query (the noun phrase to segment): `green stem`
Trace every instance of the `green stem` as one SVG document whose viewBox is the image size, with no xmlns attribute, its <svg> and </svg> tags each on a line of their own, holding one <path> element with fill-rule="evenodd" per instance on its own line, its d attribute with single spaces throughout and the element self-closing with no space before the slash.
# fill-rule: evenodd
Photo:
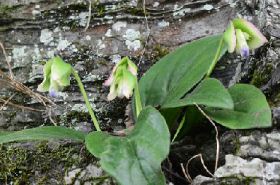
<svg viewBox="0 0 280 185">
<path fill-rule="evenodd" d="M 219 43 L 218 48 L 215 55 L 214 59 L 207 73 L 206 77 L 209 77 L 214 69 L 216 64 L 217 64 L 218 60 L 219 60 L 223 44 L 223 37 L 222 37 Z"/>
<path fill-rule="evenodd" d="M 135 105 L 136 110 L 136 114 L 137 118 L 140 113 L 142 109 L 142 106 L 140 94 L 139 89 L 138 82 L 136 79 L 136 83 L 134 91 Z"/>
<path fill-rule="evenodd" d="M 94 113 L 90 103 L 87 95 L 81 80 L 77 72 L 72 68 L 72 73 L 74 76 L 74 77 L 77 82 L 84 99 L 84 100 L 86 104 L 86 106 L 88 110 L 92 120 L 97 131 L 101 131 L 99 124 Z"/>
</svg>

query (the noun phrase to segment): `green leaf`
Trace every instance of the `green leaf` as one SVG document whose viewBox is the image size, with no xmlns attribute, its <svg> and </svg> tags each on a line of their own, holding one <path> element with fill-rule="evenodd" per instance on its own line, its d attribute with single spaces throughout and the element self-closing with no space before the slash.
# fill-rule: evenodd
<svg viewBox="0 0 280 185">
<path fill-rule="evenodd" d="M 122 185 L 142 185 L 146 184 L 153 185 L 165 185 L 165 178 L 161 170 L 161 163 L 167 156 L 169 152 L 170 136 L 168 128 L 164 119 L 158 111 L 150 106 L 141 111 L 134 129 L 128 136 L 122 137 L 112 136 L 102 132 L 93 132 L 86 136 L 86 147 L 92 154 L 101 159 L 101 167 L 117 180 Z"/>
<path fill-rule="evenodd" d="M 170 101 L 181 98 L 199 82 L 205 75 L 208 71 L 210 67 L 214 62 L 219 45 L 223 35 L 214 36 L 206 37 L 190 43 L 186 44 L 167 55 L 150 68 L 146 73 L 141 79 L 139 83 L 139 87 L 143 106 L 149 106 L 147 105 L 156 106 L 166 104 Z M 222 42 L 222 48 L 220 56 L 224 54 L 227 48 Z"/>
<path fill-rule="evenodd" d="M 206 78 L 208 79 L 203 80 L 192 92 L 188 94 L 182 99 L 175 99 L 163 105 L 162 108 L 182 107 L 184 106 L 196 104 L 204 105 L 210 107 L 222 108 L 229 109 L 233 109 L 234 105 L 231 96 L 227 90 L 219 80 L 211 78 Z"/>
<path fill-rule="evenodd" d="M 57 139 L 55 140 L 62 139 L 69 139 L 78 141 L 83 142 L 86 134 L 80 131 L 77 131 L 69 128 L 58 126 L 46 126 L 42 127 L 39 127 L 30 129 L 26 129 L 19 131 L 5 133 L 1 132 L 0 135 L 0 144 L 11 142 L 19 141 L 34 140 L 46 140 Z"/>
<path fill-rule="evenodd" d="M 269 106 L 264 95 L 260 90 L 255 87 L 251 85 L 243 84 L 238 84 L 228 89 L 231 95 L 234 102 L 234 110 L 228 110 L 224 109 L 220 110 L 212 108 L 206 108 L 206 112 L 211 118 L 219 123 L 224 126 L 233 129 L 246 129 L 255 128 L 270 127 L 272 123 L 271 116 L 271 111 Z"/>
</svg>

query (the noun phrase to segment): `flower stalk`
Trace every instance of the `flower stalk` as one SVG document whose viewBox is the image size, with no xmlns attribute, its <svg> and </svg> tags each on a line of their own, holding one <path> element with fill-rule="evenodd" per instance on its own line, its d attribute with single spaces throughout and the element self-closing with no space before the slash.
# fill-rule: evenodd
<svg viewBox="0 0 280 185">
<path fill-rule="evenodd" d="M 48 91 L 50 96 L 53 97 L 58 97 L 58 92 L 62 91 L 64 88 L 70 85 L 70 77 L 72 73 L 74 77 L 77 82 L 78 85 L 86 104 L 86 106 L 88 110 L 95 127 L 97 131 L 101 131 L 99 124 L 93 111 L 91 106 L 87 95 L 83 85 L 80 78 L 78 74 L 73 67 L 69 64 L 63 61 L 63 59 L 58 56 L 56 56 L 48 61 L 44 66 L 44 78 L 43 82 L 39 85 L 37 90 L 41 92 L 46 92 Z"/>
<path fill-rule="evenodd" d="M 142 110 L 142 106 L 140 93 L 139 88 L 138 82 L 136 79 L 136 83 L 134 91 L 135 106 L 136 112 L 136 117 L 138 117 L 138 116 Z"/>
<path fill-rule="evenodd" d="M 87 95 L 81 80 L 77 72 L 72 68 L 72 73 L 75 79 L 76 80 L 79 87 L 81 93 L 86 104 L 86 106 L 93 122 L 95 127 L 97 131 L 101 131 L 99 124 L 95 115 L 92 108 Z"/>
</svg>

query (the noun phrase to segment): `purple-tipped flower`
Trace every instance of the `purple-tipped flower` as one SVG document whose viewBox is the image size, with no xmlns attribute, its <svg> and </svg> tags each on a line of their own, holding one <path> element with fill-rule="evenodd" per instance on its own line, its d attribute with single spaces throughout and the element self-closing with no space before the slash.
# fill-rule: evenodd
<svg viewBox="0 0 280 185">
<path fill-rule="evenodd" d="M 224 41 L 227 43 L 228 47 L 228 52 L 231 53 L 235 51 L 240 54 L 241 54 L 242 57 L 248 57 L 250 52 L 250 48 L 252 50 L 257 48 L 261 46 L 265 43 L 267 42 L 267 40 L 257 28 L 251 23 L 243 19 L 234 19 L 229 25 L 224 34 Z"/>
<path fill-rule="evenodd" d="M 121 98 L 125 97 L 128 99 L 132 94 L 136 84 L 137 78 L 137 67 L 132 61 L 127 58 L 129 57 L 125 57 L 114 67 L 111 74 L 107 80 L 104 83 L 105 86 L 110 86 L 110 92 L 108 95 L 108 100 L 110 101 L 116 98 L 117 97 Z"/>
<path fill-rule="evenodd" d="M 54 97 L 54 98 L 57 97 L 57 91 L 53 90 L 55 89 L 50 89 L 49 92 L 49 96 Z"/>
<path fill-rule="evenodd" d="M 66 63 L 59 57 L 54 57 L 47 62 L 44 67 L 44 79 L 42 83 L 38 86 L 37 90 L 41 92 L 46 92 L 48 91 L 50 96 L 53 97 L 57 97 L 59 91 L 62 91 L 64 87 L 69 86 L 70 84 L 70 77 L 72 70 L 72 69 L 71 65 Z"/>
<path fill-rule="evenodd" d="M 236 39 L 237 37 L 236 41 L 237 39 L 236 48 L 236 52 L 240 54 L 242 55 L 240 56 L 247 58 L 245 57 L 249 57 L 249 47 L 246 41 L 245 35 L 244 34 L 240 29 L 236 29 Z"/>
</svg>

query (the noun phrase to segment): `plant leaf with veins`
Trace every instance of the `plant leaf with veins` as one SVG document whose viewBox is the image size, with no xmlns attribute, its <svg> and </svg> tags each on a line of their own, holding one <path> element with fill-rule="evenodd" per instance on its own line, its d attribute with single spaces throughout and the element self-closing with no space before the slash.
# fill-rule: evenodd
<svg viewBox="0 0 280 185">
<path fill-rule="evenodd" d="M 132 132 L 126 137 L 119 137 L 100 132 L 91 132 L 86 138 L 86 146 L 90 153 L 101 159 L 100 163 L 102 168 L 111 175 L 122 185 L 141 185 L 145 184 L 154 185 L 164 185 L 166 184 L 164 175 L 161 170 L 161 163 L 167 156 L 169 152 L 170 136 L 168 128 L 164 119 L 158 111 L 150 106 L 141 111 L 136 124 Z"/>
</svg>

